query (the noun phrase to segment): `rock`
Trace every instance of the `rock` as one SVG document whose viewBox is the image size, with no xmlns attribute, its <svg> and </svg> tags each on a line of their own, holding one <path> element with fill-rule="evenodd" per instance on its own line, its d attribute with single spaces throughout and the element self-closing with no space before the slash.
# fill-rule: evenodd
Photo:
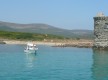
<svg viewBox="0 0 108 80">
<path fill-rule="evenodd" d="M 1 41 L 0 40 L 0 44 L 7 44 L 5 42 Z"/>
</svg>

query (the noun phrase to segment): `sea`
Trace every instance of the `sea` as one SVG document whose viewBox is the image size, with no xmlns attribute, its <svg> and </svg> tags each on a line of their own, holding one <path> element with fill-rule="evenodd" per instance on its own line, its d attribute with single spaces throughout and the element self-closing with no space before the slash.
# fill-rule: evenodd
<svg viewBox="0 0 108 80">
<path fill-rule="evenodd" d="M 37 47 L 39 48 L 37 52 L 32 54 L 24 53 L 24 47 L 25 49 L 26 45 L 19 45 L 1 44 L 0 47 L 0 80 L 108 80 L 108 51 L 99 50 L 95 50 L 91 48 L 84 48 L 66 47 L 53 47 L 45 45 L 38 45 Z"/>
</svg>

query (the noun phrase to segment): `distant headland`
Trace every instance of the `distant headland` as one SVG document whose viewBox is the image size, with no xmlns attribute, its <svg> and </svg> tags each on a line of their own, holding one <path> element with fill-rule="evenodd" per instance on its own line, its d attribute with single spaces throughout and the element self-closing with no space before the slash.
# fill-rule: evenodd
<svg viewBox="0 0 108 80">
<path fill-rule="evenodd" d="M 43 34 L 49 34 L 53 35 L 62 36 L 67 38 L 71 38 L 74 39 L 72 38 L 76 39 L 74 38 L 79 39 L 77 38 L 84 39 L 93 39 L 94 38 L 93 31 L 94 30 L 83 30 L 79 29 L 79 30 L 74 29 L 76 30 L 71 30 L 63 29 L 56 27 L 46 24 L 40 23 L 25 24 L 23 24 L 13 23 L 0 21 L 0 30 L 3 31 L 18 32 L 34 33 Z"/>
<path fill-rule="evenodd" d="M 72 30 L 62 29 L 52 26 L 45 24 L 40 23 L 32 24 L 21 24 L 6 22 L 0 21 L 0 41 L 1 39 L 0 43 L 3 44 L 26 44 L 27 41 L 32 41 L 37 44 L 50 45 L 56 47 L 92 47 L 93 45 L 93 37 L 94 39 L 93 31 L 91 30 Z"/>
</svg>

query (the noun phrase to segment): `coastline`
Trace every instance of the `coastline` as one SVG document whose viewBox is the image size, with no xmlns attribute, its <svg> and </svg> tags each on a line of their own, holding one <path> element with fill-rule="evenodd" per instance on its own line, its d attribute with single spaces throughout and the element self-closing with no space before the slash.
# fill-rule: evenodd
<svg viewBox="0 0 108 80">
<path fill-rule="evenodd" d="M 47 45 L 55 47 L 84 47 L 89 48 L 93 46 L 93 40 L 63 40 L 59 41 L 32 41 L 34 44 L 41 45 Z M 31 41 L 25 41 L 13 40 L 5 40 L 2 42 L 5 42 L 7 44 L 28 44 L 26 43 Z"/>
</svg>

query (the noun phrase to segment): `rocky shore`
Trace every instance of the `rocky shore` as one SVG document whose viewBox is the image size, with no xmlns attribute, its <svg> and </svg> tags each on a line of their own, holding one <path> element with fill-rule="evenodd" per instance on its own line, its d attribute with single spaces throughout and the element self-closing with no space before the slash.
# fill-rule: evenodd
<svg viewBox="0 0 108 80">
<path fill-rule="evenodd" d="M 0 44 L 7 44 L 3 41 L 0 41 Z"/>
<path fill-rule="evenodd" d="M 73 47 L 86 48 L 91 48 L 92 46 L 91 42 L 89 45 L 89 43 L 85 43 L 83 44 L 67 44 L 55 45 L 52 47 Z"/>
<path fill-rule="evenodd" d="M 31 41 L 34 43 L 38 45 L 49 45 L 55 47 L 75 47 L 84 48 L 82 47 L 87 48 L 91 48 L 93 45 L 93 41 L 91 40 L 64 40 L 66 41 L 63 40 L 61 41 Z M 10 40 L 4 40 L 3 42 L 7 44 L 27 44 L 28 41 L 24 41 Z"/>
<path fill-rule="evenodd" d="M 64 43 L 57 45 L 52 46 L 54 47 L 74 47 L 85 48 L 89 48 L 93 47 L 93 41 L 84 41 L 86 42 L 82 41 L 74 41 L 69 43 L 67 42 L 68 43 Z"/>
</svg>

